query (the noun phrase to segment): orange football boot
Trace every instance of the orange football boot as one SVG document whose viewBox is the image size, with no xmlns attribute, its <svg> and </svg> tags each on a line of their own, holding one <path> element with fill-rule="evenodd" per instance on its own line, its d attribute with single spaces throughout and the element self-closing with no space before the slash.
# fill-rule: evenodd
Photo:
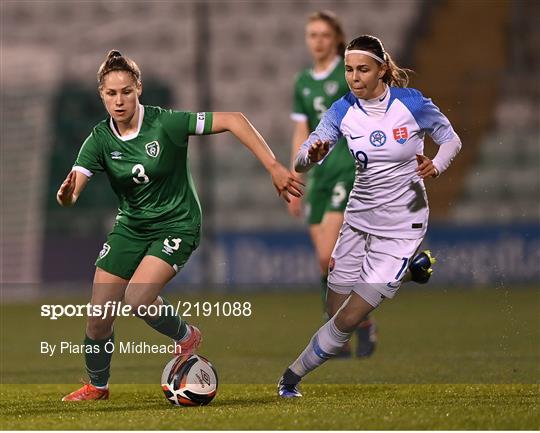
<svg viewBox="0 0 540 433">
<path fill-rule="evenodd" d="M 193 354 L 199 347 L 202 341 L 202 335 L 199 329 L 193 325 L 189 325 L 189 329 L 191 330 L 191 334 L 189 338 L 185 341 L 176 341 L 175 353 L 176 357 L 180 355 L 185 356 Z"/>
<path fill-rule="evenodd" d="M 100 389 L 89 383 L 84 383 L 84 385 L 79 389 L 63 397 L 61 401 L 76 401 L 99 400 L 107 400 L 109 397 L 109 389 Z"/>
</svg>

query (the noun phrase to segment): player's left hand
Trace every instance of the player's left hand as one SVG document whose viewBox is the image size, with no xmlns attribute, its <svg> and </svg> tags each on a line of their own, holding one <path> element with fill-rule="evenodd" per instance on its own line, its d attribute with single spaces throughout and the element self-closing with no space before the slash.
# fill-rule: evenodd
<svg viewBox="0 0 540 433">
<path fill-rule="evenodd" d="M 302 197 L 303 191 L 301 187 L 305 186 L 303 182 L 299 179 L 290 171 L 282 165 L 277 163 L 271 170 L 272 181 L 277 192 L 286 202 L 290 202 L 288 194 L 290 194 L 295 197 Z"/>
<path fill-rule="evenodd" d="M 323 141 L 319 139 L 313 143 L 308 150 L 309 162 L 316 163 L 320 161 L 328 154 L 330 145 L 330 141 Z"/>
<path fill-rule="evenodd" d="M 431 159 L 424 155 L 416 154 L 416 158 L 418 163 L 418 166 L 416 170 L 418 175 L 423 179 L 430 177 L 437 177 L 439 174 Z"/>
</svg>

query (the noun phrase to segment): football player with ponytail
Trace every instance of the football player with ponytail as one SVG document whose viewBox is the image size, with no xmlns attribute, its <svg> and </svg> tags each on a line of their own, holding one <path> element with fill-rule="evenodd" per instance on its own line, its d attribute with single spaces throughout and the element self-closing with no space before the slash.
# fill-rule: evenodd
<svg viewBox="0 0 540 433">
<path fill-rule="evenodd" d="M 291 149 L 291 161 L 292 165 L 301 145 L 315 128 L 323 115 L 333 103 L 349 91 L 344 74 L 343 56 L 345 48 L 345 39 L 343 27 L 339 19 L 332 11 L 314 11 L 308 18 L 305 31 L 305 41 L 313 61 L 313 67 L 304 70 L 297 75 L 294 89 L 293 112 L 290 117 L 295 123 Z M 316 167 L 308 173 L 306 194 L 303 209 L 317 257 L 321 275 L 321 295 L 325 319 L 331 317 L 339 307 L 328 302 L 333 300 L 327 298 L 327 280 L 330 257 L 338 236 L 349 194 L 353 186 L 355 171 L 354 159 L 350 156 L 345 140 L 341 139 L 336 144 L 335 149 L 324 164 Z M 357 357 L 368 357 L 374 352 L 376 341 L 375 322 L 369 317 L 358 326 L 356 353 Z M 296 218 L 302 217 L 302 200 L 292 196 L 288 206 L 289 213 Z M 340 353 L 339 357 L 351 357 L 351 350 L 347 343 Z"/>
<path fill-rule="evenodd" d="M 315 129 L 324 114 L 333 103 L 349 92 L 344 67 L 345 37 L 343 27 L 339 19 L 332 11 L 314 11 L 308 18 L 305 31 L 306 44 L 313 61 L 313 67 L 304 70 L 297 75 L 295 82 L 292 119 L 295 123 L 291 149 L 291 159 L 292 165 L 301 146 Z M 332 296 L 327 296 L 328 288 L 327 280 L 332 251 L 337 241 L 348 199 L 354 183 L 355 175 L 355 160 L 350 154 L 345 138 L 341 137 L 336 143 L 332 152 L 322 165 L 314 166 L 307 175 L 307 186 L 304 207 L 305 218 L 309 226 L 310 236 L 315 249 L 321 274 L 321 293 L 326 318 L 331 317 L 337 312 L 343 300 Z M 363 358 L 371 356 L 375 350 L 377 338 L 376 325 L 372 317 L 366 316 L 366 320 L 359 323 L 355 333 L 357 338 L 355 351 L 356 357 Z M 404 280 L 425 283 L 430 276 L 418 267 L 426 265 L 429 270 L 435 259 L 431 259 L 429 251 L 419 252 Z M 392 85 L 403 86 L 406 75 L 388 58 L 390 69 L 387 79 Z M 289 213 L 296 217 L 302 217 L 302 199 L 293 196 L 288 204 Z M 341 350 L 339 357 L 350 357 L 352 353 L 348 342 Z"/>
<path fill-rule="evenodd" d="M 419 90 L 406 88 L 408 81 L 407 71 L 398 67 L 387 52 L 379 39 L 370 35 L 363 35 L 350 42 L 345 51 L 345 75 L 350 91 L 332 105 L 324 115 L 315 130 L 301 146 L 295 160 L 295 170 L 300 173 L 326 163 L 340 138 L 345 137 L 349 151 L 356 163 L 356 177 L 346 208 L 342 227 L 330 261 L 328 283 L 328 301 L 341 305 L 336 314 L 317 331 L 301 354 L 285 371 L 278 384 L 278 395 L 285 398 L 302 396 L 297 385 L 305 375 L 339 353 L 359 324 L 386 299 L 395 296 L 409 269 L 414 280 L 421 282 L 429 278 L 432 261 L 426 252 L 414 257 L 426 233 L 429 211 L 424 179 L 436 178 L 446 170 L 461 148 L 461 142 L 448 120 L 431 100 L 423 96 Z M 440 147 L 433 160 L 424 155 L 424 137 L 427 132 Z"/>
<path fill-rule="evenodd" d="M 280 164 L 260 134 L 241 113 L 225 112 L 184 112 L 143 105 L 138 101 L 143 89 L 140 70 L 134 61 L 112 49 L 97 72 L 99 94 L 110 117 L 95 126 L 82 146 L 72 169 L 57 192 L 57 202 L 64 207 L 73 206 L 93 175 L 99 172 L 105 172 L 119 201 L 119 211 L 114 225 L 97 259 L 90 304 L 103 306 L 114 301 L 121 301 L 131 306 L 132 312 L 157 331 L 173 339 L 178 354 L 186 355 L 196 351 L 202 339 L 200 331 L 175 314 L 173 308 L 159 308 L 170 304 L 159 293 L 185 264 L 199 243 L 201 223 L 201 209 L 191 176 L 187 156 L 188 138 L 193 135 L 213 134 L 229 131 L 253 153 L 269 173 L 279 195 L 288 201 L 288 195 L 301 196 L 301 184 L 290 171 Z M 63 398 L 64 401 L 75 401 L 108 399 L 108 384 L 112 352 L 106 349 L 114 339 L 114 316 L 87 317 L 85 345 L 94 349 L 85 352 L 85 362 L 90 382 Z M 158 315 L 144 314 L 150 305 L 158 307 Z"/>
</svg>

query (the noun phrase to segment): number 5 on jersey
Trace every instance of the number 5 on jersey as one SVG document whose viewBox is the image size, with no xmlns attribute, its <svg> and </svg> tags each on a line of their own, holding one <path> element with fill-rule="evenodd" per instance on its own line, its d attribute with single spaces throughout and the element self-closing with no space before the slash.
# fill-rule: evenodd
<svg viewBox="0 0 540 433">
<path fill-rule="evenodd" d="M 132 174 L 135 174 L 136 176 L 132 178 L 135 183 L 140 184 L 144 184 L 149 183 L 149 179 L 145 172 L 144 166 L 141 164 L 137 164 L 133 166 L 132 170 Z"/>
</svg>

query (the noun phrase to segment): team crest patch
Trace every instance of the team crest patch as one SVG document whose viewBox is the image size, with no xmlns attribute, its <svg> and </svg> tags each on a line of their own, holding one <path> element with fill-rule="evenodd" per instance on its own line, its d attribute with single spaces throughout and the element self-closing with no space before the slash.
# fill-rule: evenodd
<svg viewBox="0 0 540 433">
<path fill-rule="evenodd" d="M 155 141 L 148 143 L 145 145 L 146 153 L 151 157 L 155 158 L 159 155 L 160 147 L 158 141 Z"/>
<path fill-rule="evenodd" d="M 404 144 L 407 140 L 409 138 L 408 129 L 405 127 L 401 127 L 393 129 L 393 135 L 395 140 L 400 144 Z"/>
<path fill-rule="evenodd" d="M 384 145 L 386 141 L 386 136 L 384 132 L 380 130 L 375 130 L 377 131 L 373 131 L 370 135 L 370 143 L 375 147 L 380 147 Z"/>
<path fill-rule="evenodd" d="M 324 84 L 324 89 L 325 93 L 329 96 L 333 96 L 337 93 L 339 86 L 337 82 L 335 81 L 329 81 Z"/>
<path fill-rule="evenodd" d="M 105 243 L 104 242 L 102 249 L 99 253 L 98 257 L 100 258 L 98 259 L 103 259 L 109 252 L 111 248 L 109 244 Z"/>
</svg>

